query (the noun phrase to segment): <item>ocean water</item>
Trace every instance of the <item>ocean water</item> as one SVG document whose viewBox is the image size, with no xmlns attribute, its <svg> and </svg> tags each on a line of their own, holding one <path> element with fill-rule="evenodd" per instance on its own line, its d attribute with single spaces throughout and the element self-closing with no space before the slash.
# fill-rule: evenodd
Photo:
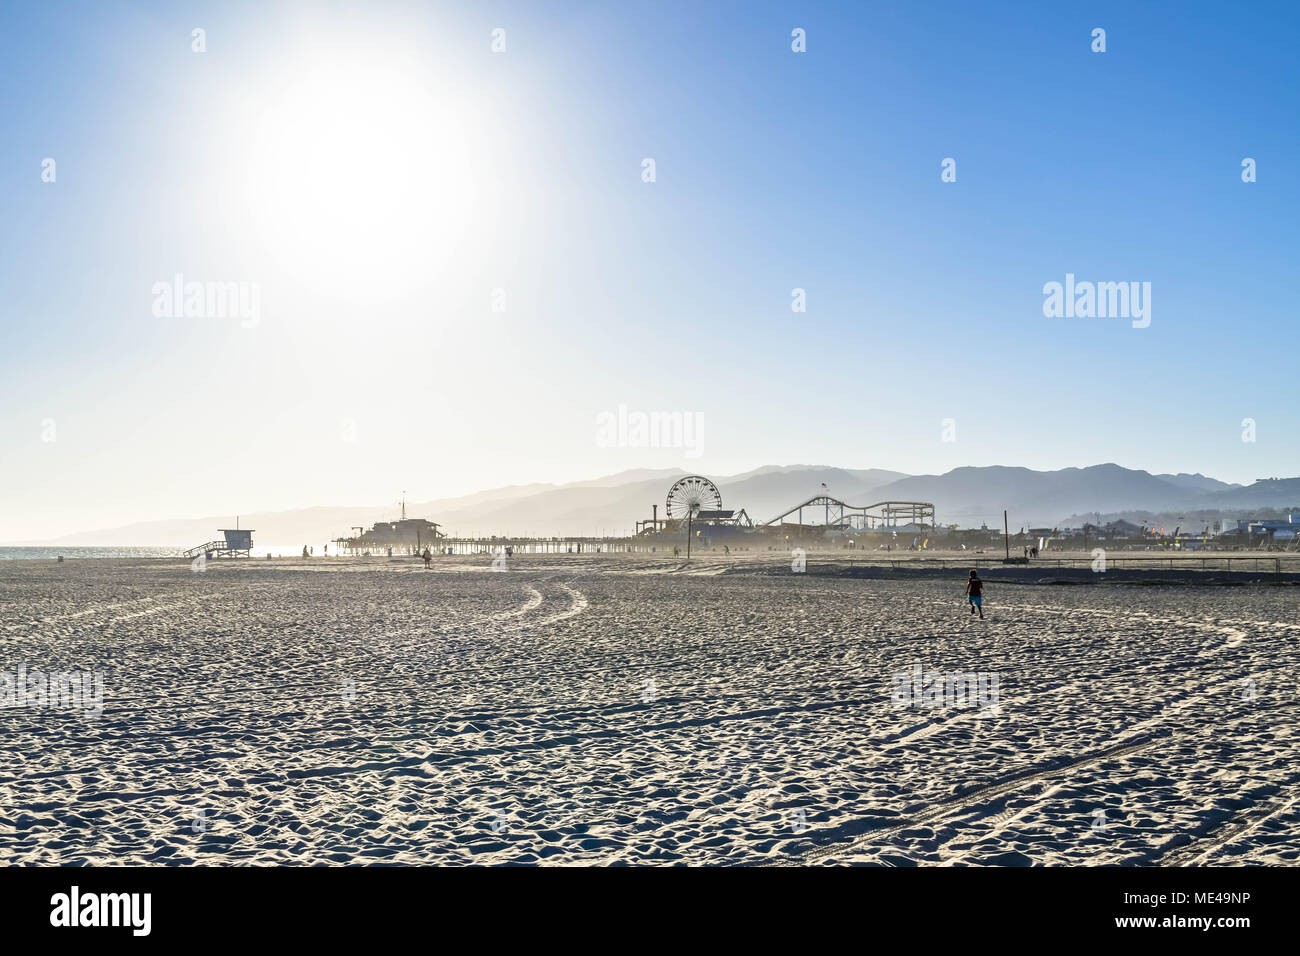
<svg viewBox="0 0 1300 956">
<path fill-rule="evenodd" d="M 66 561 L 75 560 L 109 558 L 180 558 L 184 548 L 164 546 L 83 546 L 49 547 L 43 546 L 21 547 L 0 546 L 0 560 L 55 560 L 62 555 Z M 301 555 L 302 545 L 278 545 L 256 546 L 251 549 L 251 557 L 265 557 L 268 553 L 274 556 L 292 557 Z M 323 554 L 321 546 L 314 546 L 316 556 Z"/>
</svg>

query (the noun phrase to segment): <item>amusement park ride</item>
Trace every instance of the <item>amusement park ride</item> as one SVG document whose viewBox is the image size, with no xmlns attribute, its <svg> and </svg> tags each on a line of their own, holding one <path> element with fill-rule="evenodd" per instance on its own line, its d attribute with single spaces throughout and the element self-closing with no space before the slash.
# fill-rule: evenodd
<svg viewBox="0 0 1300 956">
<path fill-rule="evenodd" d="M 792 524 L 803 527 L 803 509 L 823 509 L 823 525 L 829 529 L 864 532 L 897 528 L 901 525 L 914 525 L 919 529 L 935 526 L 934 504 L 926 502 L 902 501 L 885 501 L 863 506 L 854 506 L 827 495 L 817 495 L 793 507 L 764 523 L 764 527 Z M 786 520 L 793 514 L 797 519 L 794 523 Z"/>
<path fill-rule="evenodd" d="M 687 533 L 688 541 L 705 528 L 726 533 L 761 533 L 765 531 L 805 533 L 846 532 L 860 533 L 891 530 L 904 526 L 915 526 L 917 530 L 935 527 L 934 505 L 928 502 L 888 501 L 859 506 L 852 505 L 826 494 L 815 496 L 756 526 L 744 510 L 723 509 L 721 492 L 712 481 L 700 475 L 689 475 L 677 480 L 669 489 L 665 505 L 665 518 L 659 518 L 657 505 L 653 506 L 653 517 L 636 523 L 636 535 Z M 809 512 L 810 522 L 804 522 L 805 509 Z"/>
<path fill-rule="evenodd" d="M 712 481 L 702 476 L 690 475 L 677 480 L 669 489 L 665 504 L 665 519 L 658 519 L 658 505 L 653 505 L 653 518 L 636 522 L 636 534 L 669 533 L 681 530 L 697 522 L 736 528 L 753 528 L 753 523 L 743 509 L 739 511 L 723 509 L 720 491 Z"/>
</svg>

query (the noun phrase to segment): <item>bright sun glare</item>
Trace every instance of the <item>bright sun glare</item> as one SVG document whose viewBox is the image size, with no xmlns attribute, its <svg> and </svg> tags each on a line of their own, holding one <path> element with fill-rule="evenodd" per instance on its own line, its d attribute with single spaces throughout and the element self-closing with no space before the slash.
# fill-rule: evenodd
<svg viewBox="0 0 1300 956">
<path fill-rule="evenodd" d="M 475 165 L 466 136 L 465 115 L 449 96 L 439 94 L 432 76 L 385 63 L 381 56 L 359 61 L 354 56 L 342 64 L 325 59 L 287 76 L 280 87 L 263 94 L 252 160 L 257 166 L 251 214 L 268 255 L 285 273 L 345 299 L 370 303 L 403 295 L 445 264 L 470 226 L 476 192 Z"/>
</svg>

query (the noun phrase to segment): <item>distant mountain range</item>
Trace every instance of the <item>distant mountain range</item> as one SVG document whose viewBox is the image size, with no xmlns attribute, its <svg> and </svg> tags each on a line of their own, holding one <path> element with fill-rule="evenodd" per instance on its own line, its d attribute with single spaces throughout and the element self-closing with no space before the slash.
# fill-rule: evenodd
<svg viewBox="0 0 1300 956">
<path fill-rule="evenodd" d="M 1054 526 L 1076 515 L 1220 511 L 1226 516 L 1247 517 L 1252 509 L 1295 507 L 1300 514 L 1300 478 L 1265 480 L 1244 487 L 1197 474 L 1154 474 L 1111 463 L 1045 472 L 1008 466 L 961 467 L 940 475 L 911 475 L 880 469 L 849 469 L 818 465 L 766 466 L 733 476 L 712 476 L 727 508 L 744 509 L 755 522 L 766 521 L 822 491 L 855 506 L 886 500 L 933 501 L 940 524 L 1000 526 L 1004 507 L 1014 526 Z M 460 497 L 408 503 L 407 515 L 435 520 L 448 532 L 460 535 L 574 535 L 621 534 L 631 532 L 637 520 L 650 517 L 652 504 L 662 505 L 672 480 L 690 471 L 681 469 L 637 469 L 582 482 L 509 486 Z M 350 528 L 397 518 L 395 506 L 316 507 L 285 511 L 241 514 L 241 526 L 254 528 L 256 541 L 274 545 L 317 544 L 350 533 Z M 81 533 L 29 544 L 122 546 L 133 545 L 190 546 L 211 539 L 216 528 L 229 526 L 235 517 L 223 515 L 196 519 L 155 521 Z"/>
</svg>

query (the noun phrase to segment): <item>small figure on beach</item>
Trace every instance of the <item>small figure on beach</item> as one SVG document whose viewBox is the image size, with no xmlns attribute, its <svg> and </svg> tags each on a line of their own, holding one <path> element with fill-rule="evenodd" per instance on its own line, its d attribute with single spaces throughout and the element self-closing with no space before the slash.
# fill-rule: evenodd
<svg viewBox="0 0 1300 956">
<path fill-rule="evenodd" d="M 972 614 L 976 613 L 977 609 L 981 619 L 983 618 L 982 607 L 982 591 L 983 581 L 978 577 L 977 570 L 971 569 L 969 578 L 966 590 Z"/>
<path fill-rule="evenodd" d="M 425 547 L 422 556 L 425 568 L 429 569 L 431 565 L 431 560 L 432 556 L 428 547 Z"/>
<path fill-rule="evenodd" d="M 303 546 L 302 557 L 307 559 L 309 556 L 308 546 Z"/>
</svg>

